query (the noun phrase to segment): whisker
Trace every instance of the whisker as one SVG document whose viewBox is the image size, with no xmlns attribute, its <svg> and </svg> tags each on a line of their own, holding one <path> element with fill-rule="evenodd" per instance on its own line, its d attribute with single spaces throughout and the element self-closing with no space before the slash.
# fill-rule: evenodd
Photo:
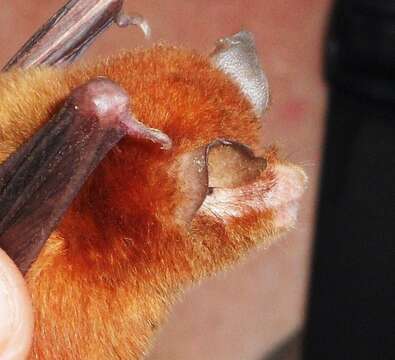
<svg viewBox="0 0 395 360">
<path fill-rule="evenodd" d="M 302 167 L 316 168 L 319 167 L 319 164 L 311 161 L 303 161 L 299 162 L 296 162 L 296 164 Z"/>
</svg>

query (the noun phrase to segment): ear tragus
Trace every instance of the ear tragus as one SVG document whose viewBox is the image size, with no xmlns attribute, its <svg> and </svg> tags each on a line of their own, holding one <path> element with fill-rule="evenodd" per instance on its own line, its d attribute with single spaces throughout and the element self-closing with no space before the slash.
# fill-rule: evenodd
<svg viewBox="0 0 395 360">
<path fill-rule="evenodd" d="M 251 103 L 255 112 L 258 116 L 262 115 L 266 109 L 269 101 L 269 88 L 267 78 L 259 63 L 254 40 L 252 33 L 245 31 L 240 31 L 232 36 L 219 39 L 216 44 L 216 49 L 211 53 L 210 57 L 215 66 L 226 73 L 237 83 L 241 90 Z"/>
</svg>

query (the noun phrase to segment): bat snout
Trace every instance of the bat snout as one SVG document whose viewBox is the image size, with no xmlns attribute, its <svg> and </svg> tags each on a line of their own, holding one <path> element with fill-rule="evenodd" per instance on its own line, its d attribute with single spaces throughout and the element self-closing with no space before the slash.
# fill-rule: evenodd
<svg viewBox="0 0 395 360">
<path fill-rule="evenodd" d="M 307 186 L 308 179 L 303 169 L 294 165 L 282 164 L 276 166 L 274 171 L 277 180 L 273 187 L 267 195 L 266 204 L 267 207 L 273 209 L 274 214 L 273 221 L 275 228 L 280 229 L 287 229 L 293 227 L 296 223 L 299 207 L 300 200 Z"/>
</svg>

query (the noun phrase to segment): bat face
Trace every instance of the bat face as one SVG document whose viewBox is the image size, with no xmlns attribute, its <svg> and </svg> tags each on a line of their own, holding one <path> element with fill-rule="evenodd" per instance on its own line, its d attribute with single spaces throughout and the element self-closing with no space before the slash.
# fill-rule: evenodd
<svg viewBox="0 0 395 360">
<path fill-rule="evenodd" d="M 247 35 L 239 35 L 223 40 L 212 56 L 208 58 L 186 50 L 162 46 L 126 53 L 90 66 L 80 65 L 64 70 L 45 69 L 6 74 L 0 83 L 3 99 L 0 110 L 8 115 L 2 124 L 4 134 L 0 152 L 6 158 L 58 109 L 71 90 L 98 76 L 104 76 L 121 86 L 130 97 L 130 113 L 147 127 L 158 129 L 172 140 L 172 148 L 166 150 L 147 140 L 125 136 L 107 155 L 88 179 L 55 232 L 51 236 L 27 274 L 27 278 L 36 310 L 36 329 L 32 356 L 41 359 L 62 358 L 66 359 L 105 358 L 140 359 L 148 350 L 152 334 L 162 322 L 169 306 L 184 287 L 232 264 L 260 244 L 267 244 L 295 224 L 297 204 L 306 184 L 306 177 L 301 169 L 280 159 L 275 148 L 262 146 L 260 141 L 261 115 L 268 103 L 267 82 L 257 63 Z M 6 101 L 11 95 L 18 97 L 18 109 Z M 243 69 L 237 68 L 237 60 L 244 56 Z M 19 132 L 11 132 L 16 122 Z"/>
</svg>

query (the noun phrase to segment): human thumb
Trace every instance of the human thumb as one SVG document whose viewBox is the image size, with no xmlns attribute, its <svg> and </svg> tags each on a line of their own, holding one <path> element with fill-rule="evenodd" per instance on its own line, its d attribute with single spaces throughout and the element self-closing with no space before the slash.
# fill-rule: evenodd
<svg viewBox="0 0 395 360">
<path fill-rule="evenodd" d="M 31 301 L 22 275 L 12 260 L 8 257 L 4 251 L 0 249 L 0 360 L 19 360 L 26 359 L 29 353 L 32 340 L 33 328 L 33 313 Z"/>
</svg>

